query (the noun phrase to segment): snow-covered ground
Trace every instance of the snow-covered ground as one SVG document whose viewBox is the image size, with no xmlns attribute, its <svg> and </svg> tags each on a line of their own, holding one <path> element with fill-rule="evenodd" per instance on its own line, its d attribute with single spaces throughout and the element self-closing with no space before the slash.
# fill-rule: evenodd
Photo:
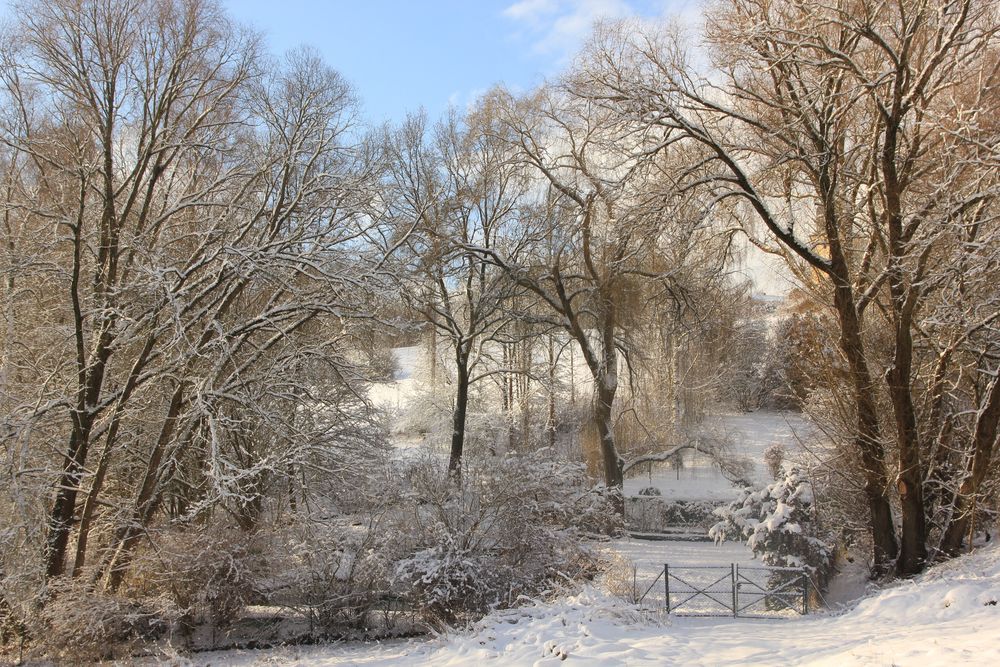
<svg viewBox="0 0 1000 667">
<path fill-rule="evenodd" d="M 753 558 L 753 554 L 743 542 L 716 543 L 701 541 L 646 540 L 633 537 L 614 541 L 603 546 L 604 556 L 612 563 L 601 582 L 610 590 L 615 590 L 634 599 L 642 597 L 642 608 L 652 610 L 661 610 L 665 605 L 665 593 L 663 581 L 664 565 L 669 564 L 675 577 L 679 574 L 690 584 L 705 588 L 723 576 L 728 584 L 730 567 L 732 563 L 760 565 Z M 720 607 L 702 596 L 687 601 L 685 608 L 687 613 L 717 613 Z M 607 583 L 608 578 L 617 578 L 617 585 Z M 713 569 L 690 569 L 683 566 L 708 567 Z"/>
<path fill-rule="evenodd" d="M 676 564 L 723 565 L 727 566 L 733 563 L 750 563 L 753 559 L 753 553 L 741 542 L 725 542 L 718 544 L 711 542 L 669 541 L 657 541 L 628 538 L 610 543 L 605 550 L 617 552 L 635 564 L 642 570 L 660 571 L 664 563 Z"/>
<path fill-rule="evenodd" d="M 348 644 L 198 655 L 182 664 L 227 666 L 260 665 L 300 665 L 312 667 L 351 665 L 433 665 L 444 667 L 471 665 L 555 665 L 566 659 L 572 665 L 847 665 L 1000 665 L 1000 548 L 994 546 L 934 568 L 916 580 L 900 582 L 843 613 L 774 620 L 671 618 L 658 620 L 645 617 L 632 606 L 591 586 L 574 596 L 491 614 L 468 632 L 457 632 L 436 637 L 374 644 Z"/>
<path fill-rule="evenodd" d="M 751 481 L 762 484 L 772 481 L 764 462 L 764 450 L 772 444 L 782 444 L 789 459 L 803 456 L 803 445 L 811 449 L 816 443 L 817 436 L 814 428 L 799 414 L 761 410 L 753 413 L 721 415 L 709 419 L 706 428 L 725 435 L 733 443 L 732 454 L 745 458 L 753 464 Z M 709 458 L 696 452 L 686 452 L 680 471 L 665 465 L 654 466 L 651 472 L 644 468 L 635 476 L 624 481 L 625 495 L 636 495 L 640 489 L 651 486 L 658 488 L 663 498 L 670 500 L 707 500 L 722 503 L 732 500 L 736 493 L 733 487 Z"/>
<path fill-rule="evenodd" d="M 834 609 L 804 617 L 773 619 L 693 618 L 667 616 L 642 609 L 609 592 L 611 574 L 578 593 L 491 614 L 469 630 L 432 637 L 367 644 L 359 643 L 289 647 L 275 650 L 219 652 L 170 661 L 176 664 L 231 666 L 254 665 L 300 665 L 315 667 L 331 665 L 555 665 L 565 660 L 576 665 L 920 665 L 1000 665 L 1000 545 L 934 568 L 917 580 L 900 582 L 857 603 L 851 599 L 864 591 L 863 569 L 856 564 L 848 575 L 835 578 L 828 594 Z M 823 448 L 814 430 L 798 415 L 764 411 L 715 417 L 714 428 L 729 434 L 735 453 L 753 462 L 753 482 L 769 481 L 762 452 L 771 444 L 782 443 L 789 459 L 808 456 L 808 450 Z M 634 563 L 639 581 L 652 580 L 666 563 L 711 565 L 750 564 L 753 556 L 743 544 L 626 539 L 600 546 L 628 573 Z M 689 455 L 680 471 L 663 466 L 625 481 L 627 495 L 655 485 L 666 499 L 730 501 L 736 491 L 706 457 Z M 374 386 L 371 397 L 382 406 L 402 409 L 415 393 L 422 352 L 418 347 L 394 350 L 398 371 L 393 382 Z"/>
<path fill-rule="evenodd" d="M 417 375 L 424 365 L 423 358 L 425 351 L 419 346 L 395 348 L 392 350 L 394 370 L 392 381 L 377 383 L 372 386 L 369 392 L 369 396 L 375 405 L 387 410 L 402 410 L 413 395 L 417 386 Z"/>
</svg>

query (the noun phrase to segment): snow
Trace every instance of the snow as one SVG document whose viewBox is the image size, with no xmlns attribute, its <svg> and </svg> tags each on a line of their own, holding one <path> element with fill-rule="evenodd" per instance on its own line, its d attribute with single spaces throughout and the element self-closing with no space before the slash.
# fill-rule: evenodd
<svg viewBox="0 0 1000 667">
<path fill-rule="evenodd" d="M 637 565 L 640 569 L 658 572 L 662 569 L 664 563 L 677 564 L 722 565 L 728 566 L 732 563 L 753 563 L 753 553 L 741 542 L 732 541 L 717 543 L 708 541 L 702 542 L 660 540 L 646 540 L 630 538 L 613 542 L 606 548 L 608 552 L 614 550 Z"/>
<path fill-rule="evenodd" d="M 373 384 L 369 391 L 369 397 L 375 405 L 383 409 L 398 411 L 404 407 L 416 391 L 418 371 L 425 365 L 422 360 L 424 352 L 420 346 L 392 348 L 394 372 L 392 381 Z"/>
<path fill-rule="evenodd" d="M 817 438 L 815 430 L 800 414 L 762 410 L 758 412 L 722 415 L 709 419 L 708 427 L 727 433 L 733 441 L 733 454 L 747 458 L 753 465 L 751 482 L 762 485 L 772 481 L 764 461 L 764 449 L 773 444 L 781 444 L 785 450 L 787 458 L 792 459 L 803 456 L 802 442 L 808 444 Z M 645 466 L 639 466 L 640 473 L 624 481 L 625 495 L 637 495 L 642 488 L 655 486 L 666 500 L 705 500 L 726 503 L 734 499 L 737 492 L 708 457 L 696 452 L 685 452 L 683 467 L 678 471 L 664 465 L 654 466 L 651 475 Z"/>
<path fill-rule="evenodd" d="M 394 360 L 394 380 L 399 381 L 408 380 L 413 378 L 418 367 L 422 362 L 422 358 L 424 351 L 421 346 L 411 346 L 409 347 L 394 348 L 392 352 Z"/>
<path fill-rule="evenodd" d="M 904 582 L 862 602 L 851 613 L 774 621 L 674 618 L 661 621 L 645 619 L 630 605 L 592 588 L 552 603 L 535 603 L 525 608 L 494 613 L 469 632 L 442 636 L 431 640 L 414 640 L 373 645 L 345 645 L 216 655 L 194 664 L 235 665 L 269 664 L 332 665 L 463 665 L 467 664 L 530 665 L 555 664 L 566 656 L 581 665 L 751 665 L 758 664 L 871 665 L 910 664 L 933 665 L 974 664 L 1000 664 L 1000 608 L 995 603 L 1000 596 L 1000 549 L 994 549 L 938 567 L 915 582 Z"/>
<path fill-rule="evenodd" d="M 904 581 L 866 599 L 848 612 L 788 619 L 762 620 L 719 618 L 659 618 L 641 614 L 635 607 L 592 586 L 550 602 L 534 602 L 523 608 L 493 613 L 470 630 L 428 638 L 369 644 L 356 643 L 259 651 L 235 651 L 196 655 L 189 662 L 173 658 L 172 663 L 226 667 L 291 664 L 312 667 L 359 665 L 431 665 L 442 667 L 469 665 L 556 665 L 566 658 L 572 665 L 764 665 L 785 664 L 821 666 L 864 665 L 1000 665 L 1000 548 L 994 546 L 934 568 L 915 581 Z M 625 551 L 642 554 L 643 546 L 630 542 Z M 673 545 L 667 549 L 699 548 Z"/>
</svg>

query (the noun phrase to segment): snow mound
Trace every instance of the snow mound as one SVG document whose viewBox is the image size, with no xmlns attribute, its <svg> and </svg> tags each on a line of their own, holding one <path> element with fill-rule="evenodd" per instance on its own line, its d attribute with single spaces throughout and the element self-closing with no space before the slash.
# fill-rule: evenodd
<svg viewBox="0 0 1000 667">
<path fill-rule="evenodd" d="M 1000 650 L 1000 609 L 996 608 L 1000 600 L 1000 544 L 937 566 L 915 580 L 899 582 L 892 587 L 860 602 L 850 615 L 858 619 L 903 625 L 926 622 L 942 622 L 955 621 L 984 612 L 997 624 L 995 638 Z"/>
<path fill-rule="evenodd" d="M 427 664 L 450 665 L 453 657 L 456 665 L 492 660 L 499 664 L 537 664 L 554 663 L 571 658 L 574 665 L 635 664 L 636 660 L 651 657 L 630 645 L 629 639 L 637 634 L 651 637 L 667 631 L 666 626 L 649 617 L 643 618 L 642 613 L 633 606 L 593 588 L 587 588 L 580 594 L 560 599 L 553 603 L 536 602 L 527 607 L 495 613 L 480 622 L 471 634 L 455 636 L 441 658 L 442 663 L 432 662 Z"/>
</svg>

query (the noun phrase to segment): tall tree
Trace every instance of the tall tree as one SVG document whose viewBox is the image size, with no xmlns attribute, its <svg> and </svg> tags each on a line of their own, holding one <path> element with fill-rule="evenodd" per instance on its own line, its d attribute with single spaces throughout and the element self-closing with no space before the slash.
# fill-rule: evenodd
<svg viewBox="0 0 1000 667">
<path fill-rule="evenodd" d="M 449 475 L 460 476 L 465 447 L 470 388 L 477 382 L 498 373 L 512 372 L 494 358 L 501 342 L 511 335 L 508 325 L 511 320 L 510 302 L 517 290 L 516 283 L 471 247 L 517 257 L 524 239 L 514 234 L 526 181 L 519 166 L 511 160 L 509 148 L 485 129 L 495 121 L 490 108 L 482 107 L 461 120 L 454 113 L 429 133 L 424 116 L 411 117 L 387 141 L 391 153 L 388 183 L 388 215 L 403 227 L 415 229 L 406 246 L 403 294 L 431 327 L 439 347 L 442 340 L 447 342 L 455 375 L 449 466 Z"/>
<path fill-rule="evenodd" d="M 917 314 L 935 285 L 934 270 L 939 265 L 942 231 L 971 209 L 992 202 L 996 189 L 973 175 L 979 167 L 974 160 L 946 161 L 943 156 L 975 141 L 976 103 L 956 108 L 953 95 L 974 80 L 992 79 L 995 62 L 984 57 L 995 44 L 998 24 L 992 7 L 970 0 L 810 3 L 735 0 L 719 4 L 709 16 L 708 29 L 716 70 L 701 77 L 692 71 L 676 38 L 664 32 L 632 32 L 622 27 L 608 29 L 599 37 L 600 65 L 592 70 L 593 100 L 698 144 L 714 173 L 688 180 L 689 186 L 708 188 L 719 202 L 733 201 L 748 217 L 747 232 L 755 243 L 784 255 L 800 272 L 820 278 L 838 321 L 840 350 L 847 365 L 854 410 L 854 443 L 864 471 L 876 567 L 884 572 L 894 561 L 900 573 L 912 574 L 925 566 L 927 535 L 923 482 L 922 442 L 915 406 L 914 332 Z M 879 360 L 866 340 L 872 333 L 870 307 L 877 302 L 891 336 L 889 359 Z M 888 451 L 878 407 L 883 389 L 892 407 L 892 450 Z M 897 540 L 891 509 L 899 501 L 902 530 Z M 899 462 L 894 475 L 888 472 L 893 457 Z M 882 387 L 877 368 L 884 363 Z"/>
<path fill-rule="evenodd" d="M 676 303 L 683 303 L 686 284 L 679 279 L 692 255 L 679 249 L 692 246 L 676 245 L 672 256 L 661 248 L 671 237 L 689 238 L 710 225 L 695 205 L 670 186 L 671 158 L 636 151 L 636 126 L 578 95 L 572 73 L 563 84 L 544 87 L 521 100 L 499 90 L 494 96 L 502 121 L 495 131 L 517 151 L 518 160 L 531 170 L 539 184 L 534 213 L 526 219 L 522 233 L 533 251 L 514 258 L 484 247 L 476 250 L 499 265 L 541 303 L 540 320 L 564 330 L 578 346 L 594 381 L 592 423 L 597 432 L 604 478 L 607 487 L 621 490 L 625 462 L 615 443 L 615 401 L 619 388 L 619 374 L 626 369 L 629 355 L 636 347 L 630 335 L 654 292 L 666 295 Z M 724 249 L 713 258 L 719 267 L 726 253 Z"/>
<path fill-rule="evenodd" d="M 5 312 L 20 312 L 4 340 L 4 401 L 13 408 L 4 416 L 3 439 L 19 477 L 24 470 L 45 470 L 44 484 L 9 500 L 28 507 L 48 503 L 43 568 L 48 578 L 63 574 L 70 563 L 76 575 L 92 562 L 117 587 L 140 537 L 159 514 L 166 494 L 177 486 L 186 465 L 201 471 L 200 501 L 232 504 L 253 499 L 267 473 L 287 470 L 287 460 L 331 447 L 335 410 L 308 431 L 288 406 L 310 396 L 314 408 L 357 379 L 344 353 L 359 300 L 371 281 L 363 262 L 380 258 L 367 207 L 373 198 L 370 150 L 350 137 L 355 99 L 342 79 L 306 50 L 290 54 L 283 66 L 266 64 L 257 51 L 257 37 L 231 24 L 214 1 L 188 0 L 168 3 L 42 0 L 24 5 L 18 21 L 19 41 L 6 40 L 0 72 L 5 100 L 0 136 L 15 169 L 6 194 L 5 263 L 17 256 L 39 286 L 27 291 L 9 283 L 3 294 Z M 289 372 L 326 367 L 322 378 L 288 377 Z M 262 430 L 261 439 L 247 446 L 253 424 Z M 72 531 L 76 530 L 76 556 L 68 558 Z M 90 558 L 97 535 L 101 558 Z"/>
</svg>

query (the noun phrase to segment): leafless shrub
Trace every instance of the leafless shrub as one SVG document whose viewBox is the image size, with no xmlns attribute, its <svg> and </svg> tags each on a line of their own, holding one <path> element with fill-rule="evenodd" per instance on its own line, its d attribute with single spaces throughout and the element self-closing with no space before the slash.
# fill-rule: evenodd
<svg viewBox="0 0 1000 667">
<path fill-rule="evenodd" d="M 260 580 L 266 569 L 266 551 L 269 545 L 263 536 L 245 533 L 235 528 L 214 527 L 210 530 L 194 527 L 186 530 L 174 529 L 161 536 L 154 551 L 143 553 L 134 573 L 126 582 L 131 595 L 137 597 L 153 595 L 170 600 L 171 604 L 183 611 L 183 621 L 188 627 L 205 622 L 216 628 L 223 628 L 235 621 L 246 606 L 261 601 Z"/>
<path fill-rule="evenodd" d="M 51 586 L 47 593 L 48 599 L 28 621 L 28 633 L 31 638 L 28 656 L 70 660 L 76 663 L 89 660 L 102 660 L 129 655 L 135 647 L 167 636 L 175 628 L 182 612 L 168 596 L 134 597 L 103 592 L 84 582 L 63 579 Z"/>
<path fill-rule="evenodd" d="M 462 488 L 440 483 L 442 470 L 432 461 L 424 461 L 409 472 L 412 487 L 408 495 L 412 510 L 401 516 L 417 548 L 395 566 L 394 583 L 416 603 L 426 621 L 433 627 L 472 619 L 492 608 L 516 605 L 522 596 L 537 597 L 554 586 L 593 576 L 597 570 L 597 557 L 580 541 L 581 533 L 610 530 L 620 521 L 606 493 L 591 488 L 583 465 L 553 460 L 545 449 L 523 456 L 510 455 L 471 463 L 463 474 Z"/>
<path fill-rule="evenodd" d="M 636 603 L 638 592 L 636 588 L 636 564 L 624 555 L 618 552 L 611 552 L 602 563 L 602 572 L 598 580 L 599 585 L 611 595 L 629 603 Z"/>
</svg>

